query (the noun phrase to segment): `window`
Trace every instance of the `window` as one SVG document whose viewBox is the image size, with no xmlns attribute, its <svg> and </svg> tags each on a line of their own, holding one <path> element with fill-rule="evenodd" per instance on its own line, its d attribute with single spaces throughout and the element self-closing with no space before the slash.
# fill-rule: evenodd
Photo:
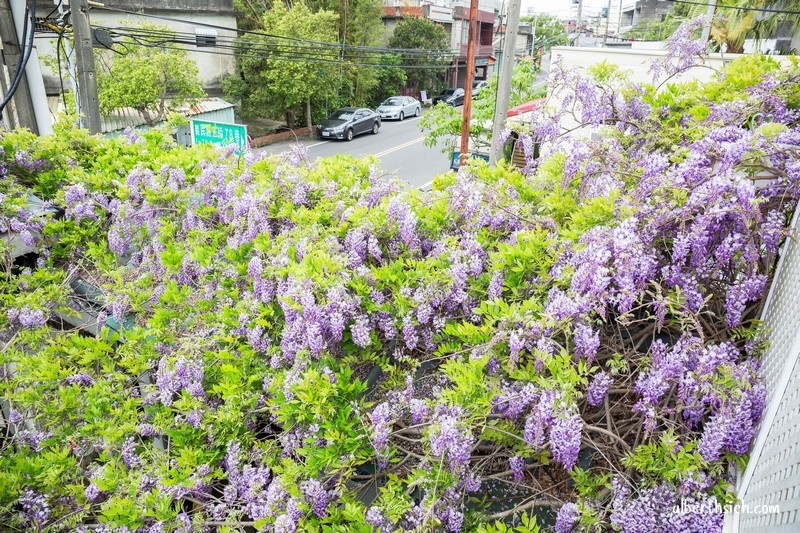
<svg viewBox="0 0 800 533">
<path fill-rule="evenodd" d="M 218 32 L 214 29 L 206 28 L 196 28 L 195 32 L 196 36 L 196 47 L 215 47 L 216 45 Z"/>
</svg>

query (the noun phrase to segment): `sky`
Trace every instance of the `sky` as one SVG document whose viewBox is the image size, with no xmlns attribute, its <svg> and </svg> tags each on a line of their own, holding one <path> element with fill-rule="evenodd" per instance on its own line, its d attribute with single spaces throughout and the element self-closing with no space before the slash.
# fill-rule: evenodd
<svg viewBox="0 0 800 533">
<path fill-rule="evenodd" d="M 547 13 L 560 18 L 568 18 L 570 14 L 576 12 L 577 5 L 573 5 L 571 0 L 522 0 L 521 16 L 526 16 L 531 7 L 538 13 Z M 584 0 L 583 9 L 585 13 L 598 12 L 600 8 L 608 6 L 608 0 Z M 619 3 L 619 0 L 612 0 L 612 10 L 613 8 L 613 2 Z"/>
</svg>

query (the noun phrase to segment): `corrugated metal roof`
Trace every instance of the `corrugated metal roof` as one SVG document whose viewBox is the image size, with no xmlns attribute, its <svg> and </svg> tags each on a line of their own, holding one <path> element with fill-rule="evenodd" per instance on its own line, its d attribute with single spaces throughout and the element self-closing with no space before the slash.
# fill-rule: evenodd
<svg viewBox="0 0 800 533">
<path fill-rule="evenodd" d="M 109 133 L 123 130 L 128 127 L 136 128 L 148 125 L 142 114 L 132 108 L 120 108 L 110 115 L 101 117 L 101 129 L 102 133 Z M 192 105 L 184 105 L 175 110 L 187 118 L 234 107 L 234 104 L 228 102 L 220 98 L 213 97 L 202 99 Z M 48 102 L 51 113 L 64 112 L 61 98 L 60 96 L 48 96 Z"/>
</svg>

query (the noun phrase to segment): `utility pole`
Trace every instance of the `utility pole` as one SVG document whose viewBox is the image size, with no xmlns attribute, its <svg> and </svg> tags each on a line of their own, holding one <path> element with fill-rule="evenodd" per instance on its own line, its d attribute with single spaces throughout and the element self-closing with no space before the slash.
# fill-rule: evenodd
<svg viewBox="0 0 800 533">
<path fill-rule="evenodd" d="M 9 0 L 0 0 L 0 35 L 2 39 L 3 55 L 8 72 L 10 84 L 22 61 L 21 47 L 27 43 L 19 43 L 19 34 L 17 30 Z M 12 100 L 16 113 L 11 109 L 9 115 L 17 115 L 18 121 L 10 121 L 9 130 L 17 126 L 27 128 L 38 134 L 36 118 L 26 75 L 23 75 Z M 3 87 L 3 96 L 4 98 L 9 87 Z M 31 27 L 29 31 L 34 31 Z"/>
<path fill-rule="evenodd" d="M 72 95 L 74 99 L 76 112 L 79 117 L 81 114 L 81 104 L 77 84 L 77 75 L 74 64 L 71 60 L 72 50 L 72 46 L 69 39 L 63 39 L 63 43 L 66 66 L 66 69 L 68 73 L 70 85 L 73 93 Z M 63 2 L 59 2 L 58 6 L 59 20 L 59 24 L 64 32 L 63 27 L 66 20 Z"/>
<path fill-rule="evenodd" d="M 469 16 L 468 40 L 466 66 L 465 92 L 464 97 L 463 114 L 460 144 L 460 160 L 459 167 L 466 164 L 469 148 L 469 139 L 471 115 L 472 93 L 472 86 L 474 77 L 477 33 L 478 15 L 478 0 L 471 0 Z"/>
<path fill-rule="evenodd" d="M 580 46 L 580 38 L 581 32 L 582 20 L 583 0 L 579 0 L 577 11 L 576 22 L 576 31 L 575 46 Z"/>
<path fill-rule="evenodd" d="M 2 122 L 4 128 L 10 130 L 15 129 L 19 121 L 13 99 L 11 99 L 3 110 L 0 119 Z M 2 98 L 4 98 L 8 91 L 11 82 L 5 65 L 0 65 L 0 93 L 2 93 Z M 2 42 L 0 42 L 0 54 L 3 54 Z"/>
<path fill-rule="evenodd" d="M 535 49 L 536 51 L 536 36 L 537 30 L 538 14 L 535 14 L 533 22 L 532 33 L 531 56 L 534 57 L 536 56 Z"/>
<path fill-rule="evenodd" d="M 521 0 L 510 0 L 508 7 L 508 12 L 506 28 L 506 38 L 503 53 L 505 59 L 502 64 L 498 84 L 497 97 L 493 122 L 492 135 L 490 141 L 490 163 L 496 163 L 500 156 L 502 148 L 496 142 L 500 137 L 507 118 L 511 85 L 514 63 L 514 54 L 520 16 Z"/>
<path fill-rule="evenodd" d="M 81 127 L 88 129 L 91 134 L 101 133 L 101 126 L 92 43 L 92 37 L 88 14 L 89 9 L 87 0 L 72 0 L 72 19 L 75 44 L 76 62 L 81 113 L 80 123 Z"/>
<path fill-rule="evenodd" d="M 606 14 L 606 23 L 603 42 L 606 43 L 608 38 L 609 28 L 610 19 L 611 13 L 611 6 L 612 0 L 608 0 L 608 2 Z"/>
<path fill-rule="evenodd" d="M 708 5 L 706 17 L 701 38 L 703 43 L 707 44 L 710 37 L 710 33 L 717 4 L 717 0 L 711 0 Z"/>
</svg>

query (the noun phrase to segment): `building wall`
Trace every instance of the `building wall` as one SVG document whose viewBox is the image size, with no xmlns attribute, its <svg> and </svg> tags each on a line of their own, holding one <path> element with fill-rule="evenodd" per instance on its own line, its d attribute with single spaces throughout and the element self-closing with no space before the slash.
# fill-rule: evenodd
<svg viewBox="0 0 800 533">
<path fill-rule="evenodd" d="M 102 26 L 114 28 L 139 23 L 145 23 L 166 26 L 175 31 L 189 34 L 188 40 L 198 33 L 216 33 L 217 42 L 230 41 L 236 38 L 236 20 L 233 9 L 232 0 L 205 0 L 201 2 L 189 0 L 166 0 L 159 2 L 153 0 L 113 1 L 113 7 L 128 10 L 144 10 L 148 14 L 175 20 L 166 20 L 96 9 L 90 10 L 90 24 L 94 27 Z M 211 47 L 186 46 L 190 58 L 195 61 L 199 69 L 199 77 L 207 92 L 213 95 L 221 94 L 222 79 L 234 72 L 235 62 L 230 50 Z M 37 34 L 35 41 L 40 57 L 45 55 L 55 58 L 56 35 L 51 33 Z M 57 73 L 43 65 L 45 84 L 48 94 L 60 94 L 60 81 Z M 53 7 L 44 6 L 38 8 L 37 14 L 42 17 L 48 14 Z M 68 77 L 64 69 L 63 74 L 65 88 L 69 87 Z M 233 30 L 210 28 L 204 25 L 216 26 Z"/>
<path fill-rule="evenodd" d="M 449 33 L 449 47 L 458 57 L 448 70 L 446 83 L 451 87 L 461 87 L 465 86 L 466 72 L 465 63 L 467 53 L 468 33 L 468 23 L 470 0 L 383 0 L 384 35 L 385 43 L 389 40 L 398 20 L 406 16 L 421 16 L 442 24 Z M 491 71 L 492 55 L 492 39 L 501 8 L 504 4 L 502 0 L 480 0 L 478 18 L 478 44 L 476 50 L 476 79 L 485 79 Z"/>
<path fill-rule="evenodd" d="M 665 15 L 672 11 L 673 5 L 671 2 L 666 2 L 659 0 L 638 0 L 634 1 L 624 1 L 621 8 L 621 13 L 619 17 L 620 34 L 623 34 L 633 26 L 649 20 L 662 20 Z"/>
</svg>

